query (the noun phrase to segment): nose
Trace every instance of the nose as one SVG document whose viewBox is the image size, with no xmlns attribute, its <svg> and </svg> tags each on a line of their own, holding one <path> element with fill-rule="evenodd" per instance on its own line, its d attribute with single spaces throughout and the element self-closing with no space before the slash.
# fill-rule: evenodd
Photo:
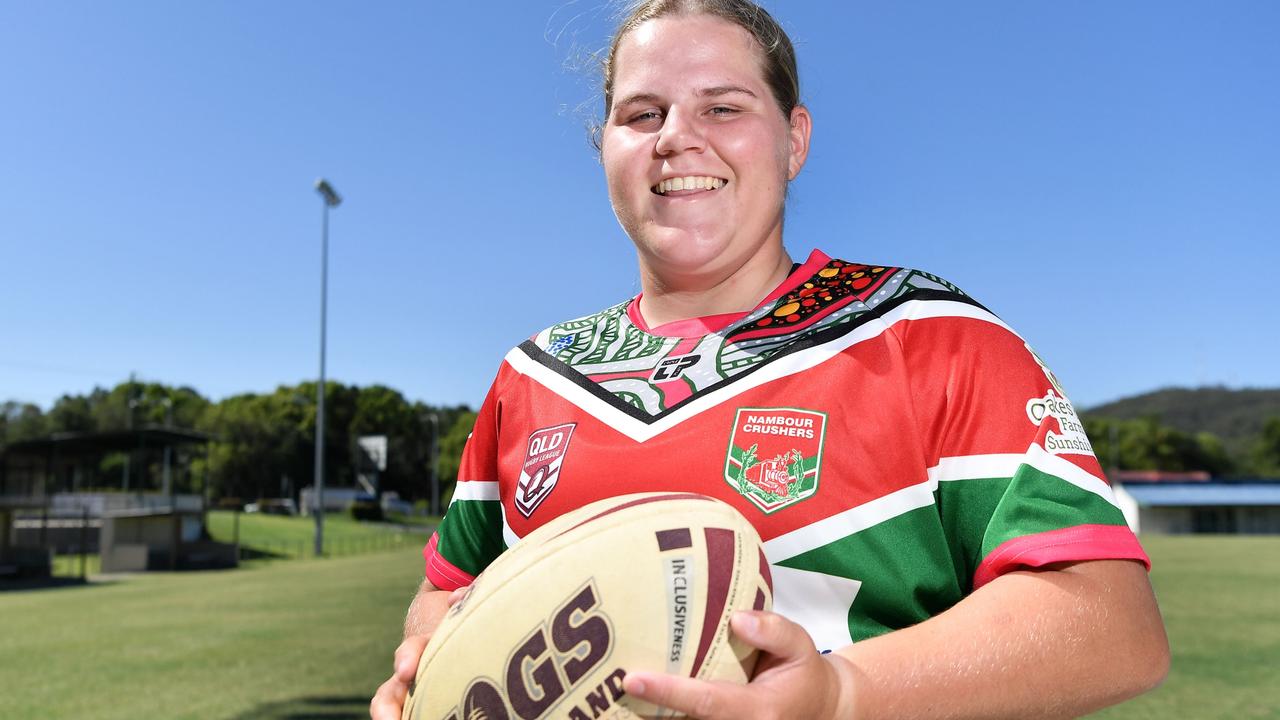
<svg viewBox="0 0 1280 720">
<path fill-rule="evenodd" d="M 692 151 L 701 152 L 705 147 L 705 137 L 700 126 L 691 113 L 673 107 L 667 113 L 657 139 L 654 151 L 660 156 L 666 156 L 677 152 Z"/>
</svg>

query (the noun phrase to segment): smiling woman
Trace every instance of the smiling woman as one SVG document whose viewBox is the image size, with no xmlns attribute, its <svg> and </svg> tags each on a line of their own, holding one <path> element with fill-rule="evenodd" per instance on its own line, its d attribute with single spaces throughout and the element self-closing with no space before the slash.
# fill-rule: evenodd
<svg viewBox="0 0 1280 720">
<path fill-rule="evenodd" d="M 605 113 L 599 147 L 613 210 L 637 251 L 642 293 L 594 315 L 550 326 L 508 353 L 480 411 L 459 471 L 453 503 L 425 551 L 425 580 L 410 610 L 394 673 L 372 702 L 374 718 L 396 718 L 426 642 L 455 590 L 468 586 L 504 549 L 559 516 L 606 497 L 657 490 L 692 492 L 721 499 L 739 510 L 762 536 L 774 586 L 774 612 L 736 613 L 731 632 L 764 653 L 750 684 L 713 684 L 638 667 L 626 668 L 625 693 L 696 718 L 1015 717 L 1079 715 L 1132 696 L 1160 682 L 1168 667 L 1168 647 L 1146 573 L 1147 557 L 1126 522 L 1088 445 L 1060 442 L 1078 426 L 1073 416 L 1029 412 L 1034 403 L 1068 404 L 1053 376 L 1015 332 L 955 286 L 925 271 L 836 260 L 816 250 L 795 264 L 783 244 L 785 191 L 807 160 L 813 120 L 800 100 L 792 46 L 773 18 L 747 0 L 652 0 L 639 4 L 617 30 L 604 66 Z"/>
<path fill-rule="evenodd" d="M 638 311 L 653 326 L 680 319 L 749 309 L 788 275 L 792 263 L 781 242 L 786 184 L 799 173 L 807 156 L 811 123 L 808 110 L 796 104 L 784 115 L 763 73 L 760 44 L 748 30 L 712 15 L 681 15 L 660 16 L 640 24 L 616 43 L 606 86 L 608 113 L 604 124 L 601 153 L 614 210 L 624 230 L 637 247 L 643 292 Z"/>
</svg>

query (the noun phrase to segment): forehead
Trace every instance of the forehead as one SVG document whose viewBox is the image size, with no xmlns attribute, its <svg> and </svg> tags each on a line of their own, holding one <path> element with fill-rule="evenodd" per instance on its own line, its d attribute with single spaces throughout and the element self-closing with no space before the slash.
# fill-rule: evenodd
<svg viewBox="0 0 1280 720">
<path fill-rule="evenodd" d="M 665 16 L 645 22 L 624 36 L 618 47 L 614 62 L 614 95 L 618 96 L 635 91 L 652 91 L 684 85 L 695 86 L 734 84 L 760 91 L 765 89 L 762 51 L 751 33 L 734 23 L 706 14 Z"/>
</svg>

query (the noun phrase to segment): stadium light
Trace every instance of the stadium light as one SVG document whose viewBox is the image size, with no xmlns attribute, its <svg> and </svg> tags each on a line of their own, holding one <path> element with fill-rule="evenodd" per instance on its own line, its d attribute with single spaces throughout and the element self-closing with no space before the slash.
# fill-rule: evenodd
<svg viewBox="0 0 1280 720">
<path fill-rule="evenodd" d="M 325 178 L 318 178 L 314 187 L 324 200 L 322 226 L 321 309 L 320 357 L 319 380 L 317 387 L 317 412 L 315 446 L 315 506 L 314 510 L 315 524 L 315 543 L 314 554 L 318 557 L 323 556 L 324 482 L 324 435 L 326 335 L 327 321 L 327 271 L 329 208 L 338 206 L 341 202 L 341 198 Z"/>
</svg>

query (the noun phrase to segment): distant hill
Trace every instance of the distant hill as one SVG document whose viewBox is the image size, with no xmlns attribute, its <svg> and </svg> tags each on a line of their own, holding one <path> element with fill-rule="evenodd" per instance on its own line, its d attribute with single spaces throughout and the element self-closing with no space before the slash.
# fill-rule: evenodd
<svg viewBox="0 0 1280 720">
<path fill-rule="evenodd" d="M 1280 389 L 1249 389 L 1233 390 L 1222 387 L 1168 388 L 1118 400 L 1083 410 L 1084 417 L 1099 418 L 1134 419 L 1154 417 L 1164 424 L 1186 433 L 1210 432 L 1219 437 L 1230 455 L 1240 458 L 1260 435 L 1264 423 L 1271 417 L 1280 417 Z"/>
</svg>

